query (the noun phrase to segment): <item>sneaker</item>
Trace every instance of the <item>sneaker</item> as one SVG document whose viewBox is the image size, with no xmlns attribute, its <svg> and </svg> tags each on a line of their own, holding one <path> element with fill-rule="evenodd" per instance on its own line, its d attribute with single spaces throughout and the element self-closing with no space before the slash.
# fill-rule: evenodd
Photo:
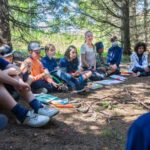
<svg viewBox="0 0 150 150">
<path fill-rule="evenodd" d="M 44 105 L 44 107 L 39 109 L 38 112 L 38 114 L 46 116 L 51 118 L 52 117 L 58 114 L 59 112 L 59 110 L 55 108 L 51 108 L 48 106 Z"/>
<path fill-rule="evenodd" d="M 0 114 L 0 131 L 2 129 L 7 125 L 8 121 L 7 117 L 4 115 Z"/>
<path fill-rule="evenodd" d="M 24 121 L 22 124 L 27 125 L 31 127 L 41 127 L 45 125 L 49 122 L 50 118 L 46 116 L 40 115 L 33 112 L 35 111 L 28 111 L 28 112 Z"/>
<path fill-rule="evenodd" d="M 49 91 L 45 88 L 41 88 L 37 90 L 36 89 L 35 93 L 42 93 L 47 94 L 48 92 Z"/>
</svg>

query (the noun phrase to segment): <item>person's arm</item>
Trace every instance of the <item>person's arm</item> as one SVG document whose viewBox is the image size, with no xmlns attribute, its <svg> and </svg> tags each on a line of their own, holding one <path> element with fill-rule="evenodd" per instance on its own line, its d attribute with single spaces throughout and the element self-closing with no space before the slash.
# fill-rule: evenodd
<svg viewBox="0 0 150 150">
<path fill-rule="evenodd" d="M 118 67 L 121 62 L 122 54 L 122 49 L 120 47 L 117 52 L 116 59 L 116 63 Z"/>
<path fill-rule="evenodd" d="M 148 55 L 146 53 L 142 54 L 144 55 L 142 64 L 143 68 L 147 68 L 148 66 Z"/>
<path fill-rule="evenodd" d="M 65 72 L 67 72 L 67 64 L 65 60 L 65 58 L 61 58 L 59 61 L 59 65 L 60 69 L 61 70 Z"/>
<path fill-rule="evenodd" d="M 112 50 L 108 49 L 107 57 L 106 60 L 108 65 L 110 65 L 111 61 L 111 51 Z"/>
<path fill-rule="evenodd" d="M 83 45 L 82 45 L 80 50 L 81 56 L 81 62 L 83 67 L 85 67 L 89 68 L 90 66 L 88 62 L 86 60 L 86 47 Z"/>
<path fill-rule="evenodd" d="M 83 66 L 89 68 L 90 66 L 86 60 L 85 58 L 85 54 L 81 54 L 81 61 Z"/>
<path fill-rule="evenodd" d="M 30 89 L 29 85 L 28 84 L 23 82 L 19 77 L 18 80 L 14 78 L 13 78 L 6 73 L 4 71 L 0 70 L 0 82 L 6 84 L 13 85 L 11 86 L 15 87 L 19 89 L 24 89 L 22 88 L 26 89 Z"/>
<path fill-rule="evenodd" d="M 136 55 L 137 54 L 132 54 L 130 58 L 131 60 L 131 64 L 133 67 L 131 68 L 135 67 L 144 68 L 139 64 L 138 59 Z"/>
</svg>

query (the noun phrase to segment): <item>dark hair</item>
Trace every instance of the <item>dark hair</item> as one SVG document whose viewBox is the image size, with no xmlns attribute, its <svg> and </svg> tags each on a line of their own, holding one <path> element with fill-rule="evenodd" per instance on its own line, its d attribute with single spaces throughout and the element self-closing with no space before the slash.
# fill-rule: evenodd
<svg viewBox="0 0 150 150">
<path fill-rule="evenodd" d="M 70 45 L 65 52 L 64 56 L 68 59 L 70 59 L 70 51 L 73 49 L 75 49 L 77 53 L 77 49 L 74 45 Z"/>
<path fill-rule="evenodd" d="M 52 44 L 47 44 L 45 47 L 45 51 L 48 51 L 52 49 L 53 48 L 54 48 L 56 47 Z"/>
<path fill-rule="evenodd" d="M 114 37 L 111 37 L 110 41 L 113 42 L 117 41 L 117 36 L 112 36 Z"/>
<path fill-rule="evenodd" d="M 99 49 L 104 48 L 103 42 L 97 42 L 96 44 L 95 42 L 96 51 L 98 52 Z"/>
<path fill-rule="evenodd" d="M 64 57 L 68 60 L 70 60 L 70 53 L 72 49 L 75 49 L 77 54 L 77 49 L 74 45 L 70 45 L 67 49 L 64 55 Z M 70 62 L 73 64 L 79 64 L 79 61 L 77 56 L 75 59 Z"/>
<path fill-rule="evenodd" d="M 134 48 L 134 51 L 137 53 L 139 47 L 143 46 L 144 50 L 144 52 L 147 51 L 147 47 L 146 43 L 142 42 L 138 42 L 138 44 L 137 42 Z"/>
</svg>

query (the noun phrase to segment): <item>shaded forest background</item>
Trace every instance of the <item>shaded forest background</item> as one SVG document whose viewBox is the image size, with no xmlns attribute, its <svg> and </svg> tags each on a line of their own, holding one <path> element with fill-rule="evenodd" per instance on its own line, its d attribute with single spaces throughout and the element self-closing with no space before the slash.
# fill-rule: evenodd
<svg viewBox="0 0 150 150">
<path fill-rule="evenodd" d="M 26 44 L 31 40 L 39 40 L 43 45 L 49 42 L 55 44 L 59 56 L 65 50 L 68 45 L 73 44 L 79 48 L 84 41 L 84 33 L 87 29 L 93 31 L 94 35 L 94 42 L 99 41 L 103 41 L 106 49 L 110 46 L 109 38 L 113 35 L 117 35 L 124 50 L 124 54 L 129 54 L 133 49 L 134 44 L 138 41 L 143 41 L 147 43 L 148 47 L 150 47 L 150 0 L 122 0 L 124 1 L 116 0 L 62 0 L 25 0 L 0 0 L 0 35 L 6 39 L 14 48 L 18 50 L 26 50 Z"/>
</svg>

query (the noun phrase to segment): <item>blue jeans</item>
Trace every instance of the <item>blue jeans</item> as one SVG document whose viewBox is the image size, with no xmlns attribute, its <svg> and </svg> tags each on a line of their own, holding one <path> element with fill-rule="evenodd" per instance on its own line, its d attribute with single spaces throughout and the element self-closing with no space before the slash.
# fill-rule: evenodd
<svg viewBox="0 0 150 150">
<path fill-rule="evenodd" d="M 57 90 L 53 85 L 49 83 L 45 80 L 39 79 L 41 80 L 37 80 L 33 82 L 32 81 L 31 88 L 33 92 L 40 88 L 45 88 L 49 91 L 48 92 L 58 91 Z"/>
<path fill-rule="evenodd" d="M 142 68 L 139 67 L 135 67 L 131 70 L 135 73 L 140 72 L 140 76 L 150 76 L 150 72 L 144 72 L 146 71 Z M 150 66 L 147 67 L 150 69 Z"/>
<path fill-rule="evenodd" d="M 56 71 L 58 72 L 54 72 L 56 73 L 52 75 L 55 75 L 61 79 L 62 80 L 66 82 L 66 83 L 70 88 L 79 90 L 83 88 L 84 86 L 84 80 L 81 74 L 80 76 L 76 78 L 72 77 L 72 75 L 70 75 L 70 74 L 60 70 Z"/>
<path fill-rule="evenodd" d="M 83 70 L 86 71 L 92 71 L 92 75 L 89 79 L 92 81 L 97 81 L 105 79 L 104 78 L 103 74 L 102 76 L 103 73 L 98 71 L 99 70 L 94 71 L 92 70 L 93 68 L 92 66 L 90 69 L 86 67 L 83 67 Z"/>
</svg>

